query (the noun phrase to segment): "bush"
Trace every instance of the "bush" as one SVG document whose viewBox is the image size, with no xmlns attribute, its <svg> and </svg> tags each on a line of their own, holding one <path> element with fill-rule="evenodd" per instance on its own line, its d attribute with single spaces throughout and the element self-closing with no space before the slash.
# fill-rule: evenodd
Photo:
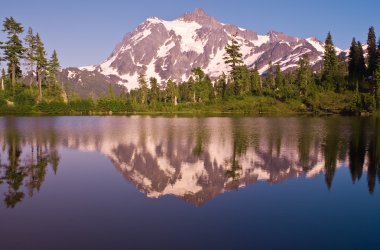
<svg viewBox="0 0 380 250">
<path fill-rule="evenodd" d="M 376 105 L 375 104 L 375 100 L 373 96 L 369 94 L 361 94 L 361 109 L 364 111 L 373 112 L 371 111 L 375 110 Z"/>
<path fill-rule="evenodd" d="M 95 104 L 93 100 L 91 99 L 80 99 L 73 101 L 69 102 L 69 106 L 70 110 L 78 112 L 89 112 L 94 110 L 95 108 Z"/>
<path fill-rule="evenodd" d="M 58 114 L 69 113 L 68 105 L 62 102 L 47 102 L 43 101 L 37 105 L 37 109 L 42 112 L 44 113 L 51 114 Z"/>
<path fill-rule="evenodd" d="M 34 106 L 36 103 L 35 98 L 36 100 L 36 97 L 32 92 L 28 91 L 22 91 L 15 96 L 14 101 L 17 106 Z"/>
<path fill-rule="evenodd" d="M 122 100 L 110 98 L 101 98 L 97 100 L 97 105 L 96 103 L 97 110 L 105 112 L 110 112 L 108 111 L 117 112 L 123 112 L 127 111 L 127 108 L 124 101 Z"/>
</svg>

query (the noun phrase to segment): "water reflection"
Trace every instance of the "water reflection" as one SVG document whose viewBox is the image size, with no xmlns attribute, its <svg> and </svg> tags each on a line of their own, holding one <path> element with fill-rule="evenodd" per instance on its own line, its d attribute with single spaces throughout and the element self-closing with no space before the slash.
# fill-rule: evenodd
<svg viewBox="0 0 380 250">
<path fill-rule="evenodd" d="M 15 118 L 0 118 L 0 140 L 2 145 L 0 159 L 0 183 L 5 206 L 11 208 L 23 200 L 26 194 L 31 196 L 42 187 L 48 168 L 57 173 L 60 158 L 59 148 L 64 147 L 85 151 L 97 151 L 107 156 L 124 177 L 148 197 L 155 198 L 165 195 L 174 195 L 199 206 L 221 193 L 230 190 L 234 190 L 259 181 L 276 183 L 297 177 L 311 178 L 324 173 L 326 188 L 332 189 L 336 168 L 348 166 L 353 183 L 359 181 L 363 174 L 367 175 L 368 189 L 370 193 L 374 192 L 376 179 L 380 179 L 379 163 L 380 159 L 380 118 L 348 118 L 338 117 L 316 118 L 163 118 L 141 117 L 55 117 Z"/>
<path fill-rule="evenodd" d="M 33 132 L 33 127 L 28 136 L 23 136 L 18 129 L 17 119 L 11 118 L 4 120 L 3 132 L 1 140 L 2 142 L 2 149 L 0 159 L 0 185 L 5 189 L 4 196 L 4 203 L 6 207 L 13 208 L 18 203 L 22 201 L 26 191 L 31 198 L 35 191 L 39 191 L 45 178 L 47 168 L 49 164 L 56 174 L 59 163 L 59 155 L 56 147 L 55 130 L 40 135 Z"/>
</svg>

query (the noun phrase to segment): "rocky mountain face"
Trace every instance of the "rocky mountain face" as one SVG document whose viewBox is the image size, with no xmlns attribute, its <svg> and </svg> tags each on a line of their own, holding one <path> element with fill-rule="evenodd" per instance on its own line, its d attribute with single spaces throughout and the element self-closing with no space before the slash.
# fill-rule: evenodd
<svg viewBox="0 0 380 250">
<path fill-rule="evenodd" d="M 295 68 L 300 57 L 307 54 L 311 64 L 317 70 L 320 66 L 324 50 L 322 42 L 313 37 L 305 39 L 296 37 L 291 37 L 284 33 L 271 31 L 264 35 L 229 24 L 224 24 L 209 15 L 201 9 L 197 9 L 171 21 L 162 20 L 156 17 L 149 18 L 133 31 L 125 35 L 123 39 L 115 48 L 107 59 L 102 64 L 76 68 L 76 78 L 67 72 L 66 77 L 70 80 L 76 79 L 78 83 L 84 84 L 85 80 L 81 75 L 94 74 L 107 77 L 106 82 L 110 82 L 124 86 L 129 90 L 138 87 L 137 78 L 139 74 L 144 74 L 148 77 L 156 77 L 160 83 L 170 79 L 178 81 L 187 80 L 191 74 L 191 68 L 200 67 L 213 78 L 217 77 L 223 72 L 228 72 L 228 67 L 224 63 L 225 52 L 224 48 L 234 34 L 240 44 L 245 64 L 250 68 L 257 67 L 260 73 L 265 73 L 269 63 L 279 64 L 283 71 L 289 71 Z"/>
</svg>

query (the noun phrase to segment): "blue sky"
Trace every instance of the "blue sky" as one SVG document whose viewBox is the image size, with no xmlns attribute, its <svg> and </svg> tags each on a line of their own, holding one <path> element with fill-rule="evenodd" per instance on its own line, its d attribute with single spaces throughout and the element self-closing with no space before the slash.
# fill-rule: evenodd
<svg viewBox="0 0 380 250">
<path fill-rule="evenodd" d="M 230 23 L 264 34 L 271 30 L 281 31 L 293 36 L 304 37 L 316 36 L 319 40 L 324 40 L 327 32 L 331 31 L 335 44 L 344 49 L 348 48 L 353 36 L 365 43 L 369 26 L 374 25 L 378 38 L 380 34 L 380 1 L 372 0 L 353 1 L 349 0 L 328 0 L 310 1 L 302 0 L 284 1 L 268 0 L 264 1 L 246 0 L 213 1 L 209 0 L 160 0 L 116 1 L 111 0 L 103 1 L 79 1 L 67 0 L 63 1 L 23 0 L 5 1 L 0 5 L 0 18 L 2 22 L 6 16 L 12 16 L 26 28 L 30 26 L 35 30 L 39 32 L 49 53 L 56 48 L 63 66 L 81 66 L 100 63 L 109 55 L 114 47 L 126 33 L 131 31 L 148 17 L 155 16 L 168 20 L 172 19 L 198 7 L 202 8 L 209 14 L 224 23 Z M 4 40 L 3 34 L 0 39 Z"/>
</svg>

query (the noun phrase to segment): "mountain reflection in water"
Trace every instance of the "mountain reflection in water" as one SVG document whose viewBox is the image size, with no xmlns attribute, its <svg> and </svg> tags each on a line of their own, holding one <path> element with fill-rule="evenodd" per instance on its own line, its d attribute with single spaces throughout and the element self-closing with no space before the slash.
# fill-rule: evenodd
<svg viewBox="0 0 380 250">
<path fill-rule="evenodd" d="M 336 117 L 314 118 L 231 118 L 224 117 L 198 118 L 176 118 L 134 116 L 126 117 L 9 117 L 0 118 L 0 184 L 3 201 L 6 207 L 13 208 L 27 196 L 31 197 L 42 188 L 48 170 L 59 175 L 60 149 L 67 148 L 83 151 L 95 151 L 107 156 L 124 177 L 148 197 L 157 198 L 166 195 L 174 195 L 198 206 L 202 205 L 222 192 L 233 190 L 261 181 L 276 183 L 298 177 L 311 178 L 323 173 L 328 190 L 333 184 L 336 168 L 348 166 L 353 184 L 365 174 L 369 193 L 374 192 L 376 179 L 380 179 L 379 163 L 380 159 L 380 118 L 352 118 Z"/>
</svg>

